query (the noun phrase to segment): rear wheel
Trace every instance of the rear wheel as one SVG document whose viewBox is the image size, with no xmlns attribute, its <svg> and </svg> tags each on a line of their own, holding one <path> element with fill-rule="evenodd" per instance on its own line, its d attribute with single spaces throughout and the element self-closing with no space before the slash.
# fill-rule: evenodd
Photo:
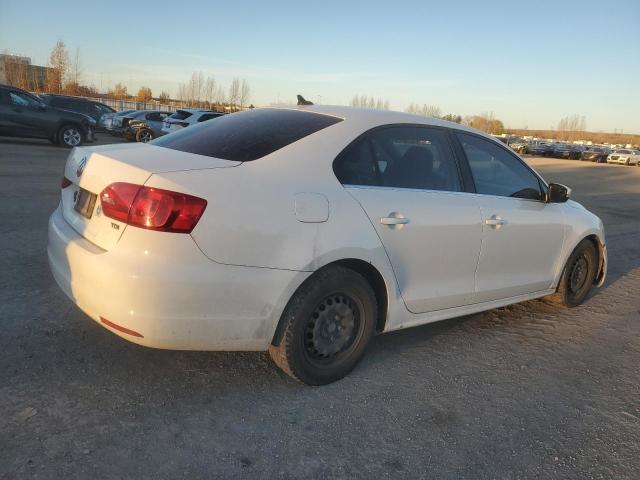
<svg viewBox="0 0 640 480">
<path fill-rule="evenodd" d="M 269 352 L 276 364 L 291 377 L 309 385 L 323 385 L 341 379 L 351 371 L 362 357 L 374 333 L 377 316 L 377 303 L 373 289 L 363 276 L 352 270 L 341 266 L 330 266 L 318 272 L 304 283 L 292 297 L 284 312 L 281 320 L 284 331 L 279 345 L 270 345 Z"/>
<path fill-rule="evenodd" d="M 595 280 L 598 268 L 597 255 L 594 244 L 589 240 L 585 238 L 576 248 L 569 258 L 564 269 L 559 283 L 557 293 L 551 298 L 568 307 L 574 307 L 579 305 L 583 302 Z"/>
<path fill-rule="evenodd" d="M 84 137 L 83 133 L 77 126 L 71 125 L 64 125 L 59 129 L 57 137 L 58 143 L 59 145 L 64 147 L 71 148 L 79 146 L 83 143 Z"/>
<path fill-rule="evenodd" d="M 144 128 L 137 131 L 136 136 L 136 140 L 137 142 L 146 143 L 154 139 L 154 137 L 153 132 L 149 129 Z"/>
</svg>

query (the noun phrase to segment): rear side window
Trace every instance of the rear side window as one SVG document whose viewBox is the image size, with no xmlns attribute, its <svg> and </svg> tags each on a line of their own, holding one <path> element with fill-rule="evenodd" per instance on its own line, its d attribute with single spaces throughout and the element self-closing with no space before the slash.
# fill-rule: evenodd
<svg viewBox="0 0 640 480">
<path fill-rule="evenodd" d="M 236 113 L 222 116 L 215 121 L 200 123 L 172 134 L 154 140 L 152 144 L 181 151 L 235 161 L 252 161 L 272 153 L 307 136 L 343 120 L 332 116 L 296 110 L 272 109 L 265 108 Z"/>
<path fill-rule="evenodd" d="M 179 120 L 183 120 L 193 115 L 189 112 L 181 110 L 178 110 L 168 118 Z"/>
<path fill-rule="evenodd" d="M 447 191 L 461 191 L 461 184 L 458 169 L 450 147 L 446 132 L 442 130 L 427 127 L 402 126 L 374 130 L 358 140 L 340 155 L 334 163 L 334 171 L 339 181 L 345 185 L 357 185 Z"/>
<path fill-rule="evenodd" d="M 216 118 L 222 115 L 223 114 L 213 113 L 208 113 L 201 115 L 201 116 L 198 120 L 198 122 L 203 122 L 209 120 L 213 118 Z"/>
</svg>

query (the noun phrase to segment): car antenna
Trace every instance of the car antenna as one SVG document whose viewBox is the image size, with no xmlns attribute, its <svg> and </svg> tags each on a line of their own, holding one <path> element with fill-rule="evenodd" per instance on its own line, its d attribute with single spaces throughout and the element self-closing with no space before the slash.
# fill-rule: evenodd
<svg viewBox="0 0 640 480">
<path fill-rule="evenodd" d="M 306 100 L 302 95 L 298 94 L 297 95 L 297 104 L 298 106 L 303 105 L 313 105 L 313 102 Z"/>
</svg>

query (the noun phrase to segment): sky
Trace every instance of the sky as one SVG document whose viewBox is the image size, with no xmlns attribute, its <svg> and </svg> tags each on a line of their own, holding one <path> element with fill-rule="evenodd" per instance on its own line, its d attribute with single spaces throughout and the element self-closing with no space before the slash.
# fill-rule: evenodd
<svg viewBox="0 0 640 480">
<path fill-rule="evenodd" d="M 588 130 L 640 133 L 640 0 L 432 1 L 335 1 L 311 2 L 289 1 L 132 1 L 0 0 L 0 50 L 31 57 L 34 64 L 47 64 L 51 49 L 59 38 L 65 42 L 71 55 L 79 48 L 83 82 L 104 90 L 120 81 L 133 93 L 142 85 L 150 87 L 156 96 L 162 89 L 176 96 L 178 84 L 187 82 L 193 71 L 214 76 L 217 82 L 227 86 L 235 76 L 248 81 L 251 87 L 251 100 L 257 107 L 279 102 L 294 103 L 296 93 L 322 104 L 348 104 L 355 94 L 387 99 L 394 110 L 403 110 L 411 103 L 438 105 L 443 112 L 464 115 L 492 112 L 510 128 L 555 128 L 562 117 L 575 114 L 585 116 Z"/>
</svg>

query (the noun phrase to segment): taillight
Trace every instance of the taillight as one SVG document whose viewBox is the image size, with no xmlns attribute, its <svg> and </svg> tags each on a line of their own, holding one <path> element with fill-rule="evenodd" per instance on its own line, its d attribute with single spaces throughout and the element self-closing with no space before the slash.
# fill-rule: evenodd
<svg viewBox="0 0 640 480">
<path fill-rule="evenodd" d="M 121 182 L 112 184 L 105 188 L 100 195 L 103 214 L 109 217 L 136 227 L 167 232 L 190 233 L 196 225 L 205 210 L 207 203 L 204 199 L 182 193 Z"/>
<path fill-rule="evenodd" d="M 67 177 L 63 176 L 63 178 L 61 182 L 61 189 L 64 189 L 71 185 L 72 183 Z"/>
</svg>

